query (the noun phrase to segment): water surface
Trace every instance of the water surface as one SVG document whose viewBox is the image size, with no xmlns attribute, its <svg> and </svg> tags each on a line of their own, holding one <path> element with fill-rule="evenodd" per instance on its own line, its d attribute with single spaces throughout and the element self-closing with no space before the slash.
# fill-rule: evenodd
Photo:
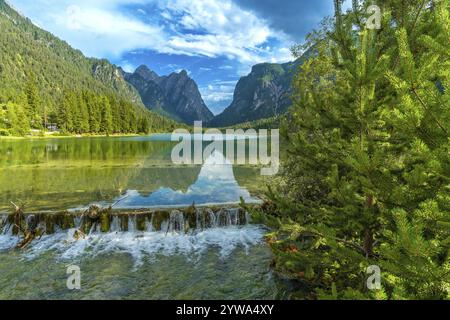
<svg viewBox="0 0 450 320">
<path fill-rule="evenodd" d="M 0 140 L 0 213 L 11 210 L 10 201 L 24 205 L 30 211 L 48 211 L 84 207 L 94 203 L 113 203 L 127 195 L 127 200 L 120 206 L 139 207 L 170 206 L 197 204 L 224 203 L 238 203 L 241 196 L 250 202 L 254 202 L 256 197 L 265 187 L 265 182 L 258 167 L 253 166 L 211 165 L 211 159 L 207 159 L 203 165 L 173 165 L 171 158 L 171 152 L 176 143 L 170 141 L 170 135 L 155 135 L 157 136 L 128 137 L 62 138 L 27 140 Z M 226 156 L 226 151 L 218 157 Z"/>
<path fill-rule="evenodd" d="M 75 229 L 61 230 L 36 240 L 24 250 L 14 249 L 21 239 L 11 234 L 11 228 L 2 227 L 0 222 L 0 299 L 270 299 L 281 298 L 284 294 L 270 268 L 272 253 L 264 241 L 265 227 L 255 225 L 218 225 L 208 229 L 199 228 L 190 232 L 138 231 L 132 228 L 126 232 L 112 231 L 106 234 L 93 229 L 84 239 L 74 240 Z M 149 137 L 99 138 L 71 138 L 28 140 L 0 140 L 0 212 L 11 212 L 10 201 L 25 205 L 25 211 L 53 211 L 85 207 L 94 204 L 108 205 L 120 200 L 116 208 L 145 208 L 216 204 L 222 205 L 240 202 L 241 198 L 248 202 L 259 201 L 257 197 L 264 188 L 265 181 L 260 175 L 260 168 L 253 166 L 235 166 L 225 160 L 226 152 L 216 152 L 201 165 L 174 166 L 171 160 L 171 153 L 175 143 L 170 141 L 168 134 Z M 68 291 L 66 270 L 71 264 L 81 268 L 81 290 Z"/>
</svg>

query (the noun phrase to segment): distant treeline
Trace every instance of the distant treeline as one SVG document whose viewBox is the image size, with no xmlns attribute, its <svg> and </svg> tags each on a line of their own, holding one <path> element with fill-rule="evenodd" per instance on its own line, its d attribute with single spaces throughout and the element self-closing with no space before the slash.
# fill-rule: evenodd
<svg viewBox="0 0 450 320">
<path fill-rule="evenodd" d="M 172 129 L 174 122 L 157 115 L 139 110 L 130 102 L 123 98 L 118 98 L 113 94 L 99 94 L 90 90 L 70 91 L 64 92 L 57 107 L 50 109 L 41 98 L 38 91 L 34 74 L 30 73 L 24 93 L 25 99 L 0 103 L 0 135 L 7 136 L 23 136 L 29 134 L 31 129 L 40 130 L 49 130 L 58 131 L 63 134 L 118 134 L 141 133 L 159 132 Z"/>
</svg>

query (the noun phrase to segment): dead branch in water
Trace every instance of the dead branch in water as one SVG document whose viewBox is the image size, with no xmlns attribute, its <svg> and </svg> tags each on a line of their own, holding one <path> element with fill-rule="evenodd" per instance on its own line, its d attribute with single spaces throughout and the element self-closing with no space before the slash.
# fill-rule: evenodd
<svg viewBox="0 0 450 320">
<path fill-rule="evenodd" d="M 17 235 L 22 231 L 23 233 L 23 229 L 21 227 L 21 222 L 23 215 L 23 207 L 21 207 L 15 204 L 14 202 L 10 201 L 10 202 L 14 208 L 14 212 L 12 214 L 12 218 L 10 218 L 10 223 L 8 229 L 5 231 L 9 231 L 9 230 L 12 225 L 13 229 L 13 234 Z"/>
<path fill-rule="evenodd" d="M 90 230 L 84 229 L 87 227 L 90 229 L 94 228 L 95 230 L 98 226 L 98 225 L 103 223 L 108 219 L 102 219 L 102 215 L 108 215 L 111 211 L 116 205 L 128 197 L 127 195 L 108 207 L 102 207 L 98 205 L 92 205 L 86 210 L 85 210 L 81 216 L 81 223 L 80 227 L 76 230 L 73 237 L 77 240 L 81 239 L 85 239 L 86 235 Z M 109 228 L 109 223 L 105 224 L 105 228 Z"/>
<path fill-rule="evenodd" d="M 42 237 L 45 232 L 45 228 L 40 227 L 37 221 L 36 216 L 32 215 L 29 216 L 25 222 L 24 220 L 24 213 L 23 206 L 19 206 L 11 201 L 12 206 L 14 207 L 14 211 L 12 215 L 12 222 L 9 226 L 13 226 L 13 234 L 17 234 L 17 236 L 23 235 L 23 238 L 17 246 L 16 249 L 24 249 L 38 236 Z M 23 222 L 26 225 L 23 228 Z"/>
</svg>

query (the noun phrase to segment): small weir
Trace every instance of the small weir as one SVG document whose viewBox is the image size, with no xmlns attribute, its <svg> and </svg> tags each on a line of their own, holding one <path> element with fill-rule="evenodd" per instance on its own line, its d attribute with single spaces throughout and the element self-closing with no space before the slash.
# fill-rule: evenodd
<svg viewBox="0 0 450 320">
<path fill-rule="evenodd" d="M 194 208 L 167 210 L 146 210 L 129 212 L 117 211 L 92 207 L 85 212 L 70 212 L 50 213 L 22 214 L 17 222 L 14 214 L 0 216 L 0 234 L 18 235 L 21 230 L 39 230 L 38 234 L 53 234 L 57 232 L 72 229 L 79 229 L 85 234 L 98 232 L 105 233 L 112 232 L 143 231 L 154 232 L 161 231 L 166 232 L 189 233 L 214 228 L 245 225 L 249 223 L 249 218 L 245 211 L 240 208 Z"/>
<path fill-rule="evenodd" d="M 249 224 L 249 215 L 241 208 L 212 207 L 198 208 L 193 206 L 181 209 L 121 211 L 92 206 L 86 211 L 73 212 L 21 214 L 0 215 L 0 251 L 19 250 L 25 259 L 34 259 L 45 252 L 52 251 L 56 253 L 57 260 L 70 260 L 80 257 L 95 256 L 107 253 L 127 253 L 131 255 L 136 265 L 142 265 L 145 257 L 182 255 L 190 259 L 200 256 L 211 249 L 218 250 L 219 256 L 228 257 L 237 247 L 246 250 L 263 242 L 265 230 L 262 226 Z"/>
</svg>

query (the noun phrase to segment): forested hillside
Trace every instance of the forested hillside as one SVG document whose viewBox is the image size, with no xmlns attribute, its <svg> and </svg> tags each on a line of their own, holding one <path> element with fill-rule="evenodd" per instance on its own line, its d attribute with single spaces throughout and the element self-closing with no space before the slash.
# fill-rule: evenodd
<svg viewBox="0 0 450 320">
<path fill-rule="evenodd" d="M 277 271 L 297 283 L 299 290 L 292 296 L 297 298 L 354 299 L 450 299 L 450 61 L 450 18 L 448 0 L 378 1 L 382 13 L 380 28 L 367 28 L 367 10 L 373 1 L 353 1 L 353 11 L 342 13 L 342 0 L 335 0 L 336 14 L 334 21 L 311 35 L 306 46 L 316 46 L 319 53 L 304 64 L 294 81 L 293 106 L 283 126 L 283 136 L 288 150 L 279 182 L 268 193 L 269 200 L 258 213 L 262 221 L 271 225 L 277 230 L 267 238 L 275 254 L 274 265 Z M 368 286 L 368 278 L 380 269 L 380 286 Z"/>
<path fill-rule="evenodd" d="M 0 1 L 0 135 L 26 135 L 31 128 L 41 130 L 55 122 L 64 133 L 130 133 L 169 130 L 174 126 L 174 122 L 158 115 L 148 112 L 143 105 L 136 90 L 124 80 L 118 69 L 105 60 L 88 59 L 79 51 L 72 48 L 65 42 L 36 26 L 28 19 L 22 16 L 10 7 L 4 0 Z"/>
</svg>

